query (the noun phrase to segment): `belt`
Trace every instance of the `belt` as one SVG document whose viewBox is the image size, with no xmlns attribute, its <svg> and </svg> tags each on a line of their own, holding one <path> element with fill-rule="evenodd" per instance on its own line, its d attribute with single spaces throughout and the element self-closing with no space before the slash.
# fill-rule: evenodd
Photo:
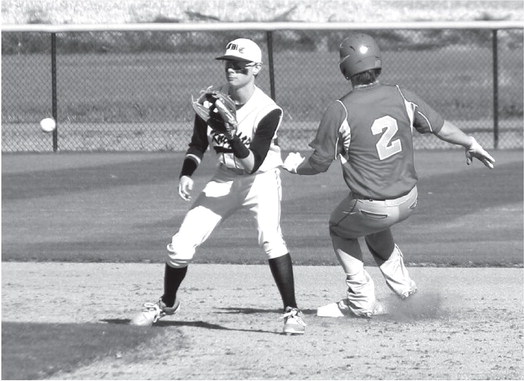
<svg viewBox="0 0 524 381">
<path fill-rule="evenodd" d="M 351 191 L 351 194 L 352 198 L 357 199 L 371 201 L 380 201 L 385 202 L 383 201 L 397 200 L 407 195 L 413 191 L 413 189 L 411 189 L 411 190 L 394 198 L 384 199 L 380 199 L 374 198 L 367 196 L 362 195 L 358 193 Z"/>
<path fill-rule="evenodd" d="M 245 171 L 245 170 L 238 168 L 232 168 L 227 166 L 222 163 L 220 163 L 220 168 L 226 171 L 232 172 L 233 173 L 237 175 L 247 175 L 250 174 Z"/>
</svg>

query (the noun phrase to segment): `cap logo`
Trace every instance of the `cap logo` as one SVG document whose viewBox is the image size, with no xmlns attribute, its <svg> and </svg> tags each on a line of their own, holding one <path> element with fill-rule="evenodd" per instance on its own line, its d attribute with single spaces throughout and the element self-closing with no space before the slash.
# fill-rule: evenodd
<svg viewBox="0 0 524 381">
<path fill-rule="evenodd" d="M 244 48 L 242 47 L 240 47 L 236 44 L 232 43 L 228 43 L 227 47 L 226 45 L 226 50 L 235 50 L 239 51 L 239 53 L 243 54 Z"/>
<path fill-rule="evenodd" d="M 360 46 L 359 48 L 359 52 L 362 54 L 366 54 L 368 51 L 369 50 L 367 46 Z"/>
<path fill-rule="evenodd" d="M 255 42 L 248 39 L 239 38 L 226 44 L 226 53 L 222 56 L 216 57 L 216 59 L 223 60 L 240 60 L 261 63 L 262 61 L 262 56 L 260 48 Z"/>
</svg>

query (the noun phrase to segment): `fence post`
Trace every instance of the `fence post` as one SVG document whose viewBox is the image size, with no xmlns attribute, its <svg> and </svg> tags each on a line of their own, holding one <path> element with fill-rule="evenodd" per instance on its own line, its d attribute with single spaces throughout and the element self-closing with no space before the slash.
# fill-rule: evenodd
<svg viewBox="0 0 524 381">
<path fill-rule="evenodd" d="M 56 127 L 53 132 L 53 151 L 56 152 L 58 148 L 58 130 L 57 107 L 57 80 L 56 75 L 57 77 L 56 60 L 56 33 L 51 33 L 51 68 L 52 74 L 51 72 L 52 78 L 51 76 L 52 82 L 52 115 L 56 123 Z"/>
<path fill-rule="evenodd" d="M 498 118 L 499 120 L 498 101 L 499 90 L 498 83 L 498 48 L 497 33 L 497 29 L 493 29 L 492 34 L 493 63 L 493 121 L 494 145 L 494 149 L 498 149 L 499 137 L 499 127 Z"/>
<path fill-rule="evenodd" d="M 269 69 L 270 83 L 271 99 L 276 100 L 275 88 L 274 73 L 273 47 L 272 31 L 267 31 L 266 36 L 267 40 L 268 52 L 268 61 Z"/>
</svg>

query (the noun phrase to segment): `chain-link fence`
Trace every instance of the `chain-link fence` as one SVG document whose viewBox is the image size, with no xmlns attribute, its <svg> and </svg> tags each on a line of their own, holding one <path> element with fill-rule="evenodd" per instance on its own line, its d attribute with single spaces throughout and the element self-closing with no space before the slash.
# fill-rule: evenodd
<svg viewBox="0 0 524 381">
<path fill-rule="evenodd" d="M 338 45 L 350 30 L 196 31 L 143 31 L 2 32 L 2 152 L 31 151 L 185 151 L 192 132 L 193 114 L 189 99 L 205 87 L 224 82 L 224 64 L 213 59 L 222 53 L 227 42 L 238 37 L 251 38 L 260 44 L 264 53 L 264 67 L 257 80 L 258 86 L 274 97 L 285 113 L 278 139 L 283 149 L 306 149 L 328 104 L 351 89 L 338 69 Z M 487 148 L 523 148 L 523 29 L 379 29 L 364 31 L 373 35 L 382 49 L 383 61 L 382 82 L 401 84 L 421 96 L 447 119 L 475 135 L 478 141 Z M 433 148 L 450 147 L 434 137 L 415 134 L 415 148 Z M 39 127 L 40 119 L 56 116 L 58 127 L 54 134 L 43 133 Z"/>
</svg>

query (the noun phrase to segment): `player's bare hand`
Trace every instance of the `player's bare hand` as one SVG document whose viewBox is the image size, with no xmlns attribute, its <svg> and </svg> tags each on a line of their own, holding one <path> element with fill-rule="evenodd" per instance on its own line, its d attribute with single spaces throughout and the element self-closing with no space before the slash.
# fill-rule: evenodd
<svg viewBox="0 0 524 381">
<path fill-rule="evenodd" d="M 292 173 L 297 173 L 297 167 L 304 162 L 305 158 L 304 156 L 297 152 L 293 152 L 289 154 L 288 155 L 284 161 L 283 166 L 284 169 Z"/>
<path fill-rule="evenodd" d="M 179 181 L 178 191 L 179 195 L 182 199 L 186 201 L 190 201 L 191 200 L 191 196 L 190 194 L 193 188 L 193 184 L 194 182 L 192 178 L 188 176 L 182 176 Z"/>
<path fill-rule="evenodd" d="M 494 168 L 495 159 L 486 151 L 483 148 L 473 137 L 472 139 L 472 143 L 466 150 L 466 161 L 467 165 L 471 164 L 474 158 L 475 158 L 482 162 L 486 167 L 490 168 Z"/>
</svg>

